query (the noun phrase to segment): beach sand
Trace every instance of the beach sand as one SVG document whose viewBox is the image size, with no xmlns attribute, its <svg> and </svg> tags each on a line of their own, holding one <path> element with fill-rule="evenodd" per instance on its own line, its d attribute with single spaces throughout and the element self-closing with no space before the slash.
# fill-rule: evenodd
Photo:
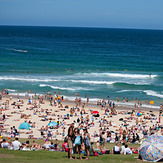
<svg viewBox="0 0 163 163">
<path fill-rule="evenodd" d="M 42 138 L 40 132 L 41 125 L 42 126 L 47 126 L 50 121 L 51 120 L 45 121 L 40 121 L 41 117 L 40 116 L 46 115 L 45 112 L 41 114 L 41 109 L 47 110 L 53 114 L 55 113 L 55 116 L 50 115 L 46 117 L 55 119 L 51 121 L 57 121 L 58 119 L 58 115 L 60 116 L 58 120 L 62 121 L 61 115 L 63 117 L 68 114 L 70 114 L 70 108 L 74 107 L 76 107 L 76 106 L 75 102 L 71 101 L 66 101 L 68 100 L 63 101 L 63 106 L 62 110 L 58 106 L 49 106 L 50 102 L 49 101 L 45 101 L 44 100 L 45 104 L 40 104 L 40 108 L 35 108 L 32 110 L 26 110 L 26 108 L 29 108 L 33 106 L 31 105 L 27 105 L 28 101 L 28 100 L 23 97 L 19 97 L 21 101 L 22 98 L 24 102 L 25 103 L 20 106 L 20 109 L 11 105 L 14 101 L 18 104 L 20 104 L 21 103 L 17 102 L 17 98 L 13 96 L 11 100 L 8 95 L 8 97 L 3 97 L 1 103 L 1 108 L 3 108 L 1 114 L 2 116 L 5 112 L 6 117 L 6 121 L 1 121 L 1 123 L 4 123 L 4 129 L 5 129 L 2 134 L 4 136 L 10 137 L 9 133 L 12 126 L 16 127 L 20 133 L 19 137 L 22 138 L 28 138 L 30 134 L 33 138 Z M 144 119 L 144 124 L 140 122 L 139 123 L 142 126 L 146 126 L 146 129 L 148 129 L 154 125 L 157 124 L 158 120 L 159 113 L 159 109 L 141 108 L 136 108 L 128 106 L 116 106 L 117 114 L 118 115 L 109 116 L 111 115 L 105 115 L 105 110 L 102 110 L 101 107 L 93 104 L 86 104 L 85 107 L 85 112 L 88 114 L 83 114 L 84 119 L 88 115 L 89 115 L 89 119 L 91 119 L 91 115 L 90 110 L 97 111 L 99 111 L 100 117 L 94 118 L 94 127 L 90 127 L 89 132 L 91 136 L 91 141 L 96 141 L 100 138 L 96 138 L 93 136 L 95 131 L 99 134 L 99 129 L 102 127 L 99 127 L 99 120 L 105 116 L 108 121 L 111 121 L 112 125 L 111 127 L 109 124 L 104 124 L 105 128 L 106 126 L 106 131 L 111 131 L 119 133 L 119 129 L 121 125 L 124 130 L 123 122 L 119 120 L 121 119 L 119 118 L 123 118 L 128 124 L 127 128 L 131 129 L 131 126 L 136 124 L 136 117 L 140 121 L 141 117 L 143 119 L 144 115 L 147 116 L 152 113 L 153 114 L 157 117 L 157 120 L 150 120 Z M 27 121 L 28 123 L 29 119 L 31 122 L 35 122 L 35 128 L 31 128 L 31 130 L 20 130 L 18 129 L 21 123 Z M 80 112 L 77 112 L 77 116 L 70 117 L 70 119 L 65 119 L 65 126 L 64 124 L 65 130 L 65 135 L 67 135 L 67 131 L 69 126 L 72 122 L 76 121 L 79 116 L 79 118 L 81 117 Z M 59 134 L 54 137 L 54 138 L 59 140 L 63 140 L 62 131 L 63 131 L 62 127 L 57 128 L 59 129 L 55 129 L 55 131 L 58 130 Z M 4 110 L 5 106 L 4 104 L 7 99 L 9 102 L 9 106 L 8 110 Z M 132 112 L 132 110 L 135 110 L 135 113 L 133 115 L 133 120 L 127 118 L 131 118 L 131 114 L 127 114 L 127 112 Z M 141 111 L 143 115 L 139 117 L 135 114 L 140 111 Z M 29 115 L 28 116 L 28 118 L 21 118 L 21 114 Z M 139 133 L 141 139 L 143 136 L 142 131 L 140 132 L 136 131 L 134 131 Z M 35 116 L 34 114 L 34 110 L 38 110 L 37 114 Z M 156 133 L 161 136 L 161 134 L 160 130 Z M 78 127 L 78 123 L 75 123 L 75 127 Z M 31 131 L 34 133 L 27 134 L 27 132 L 31 132 Z M 69 108 L 65 108 L 66 105 L 70 106 L 69 107 Z M 36 100 L 37 104 L 38 104 L 39 100 Z M 161 117 L 161 122 L 163 119 L 163 117 Z M 80 109 L 83 107 L 79 107 Z"/>
</svg>

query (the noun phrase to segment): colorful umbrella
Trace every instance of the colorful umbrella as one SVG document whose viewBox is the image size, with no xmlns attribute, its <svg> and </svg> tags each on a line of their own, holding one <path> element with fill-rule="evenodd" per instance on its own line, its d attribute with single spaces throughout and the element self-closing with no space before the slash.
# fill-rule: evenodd
<svg viewBox="0 0 163 163">
<path fill-rule="evenodd" d="M 163 159 L 163 136 L 152 135 L 152 136 L 147 137 L 142 143 L 140 147 L 139 154 L 141 155 L 142 159 L 143 160 L 147 161 L 151 161 L 156 162 L 162 159 Z"/>
<path fill-rule="evenodd" d="M 24 122 L 20 124 L 19 129 L 25 129 L 29 130 L 30 126 L 31 127 L 27 122 Z"/>
<path fill-rule="evenodd" d="M 48 124 L 49 127 L 56 126 L 57 124 L 57 122 L 53 121 Z"/>
<path fill-rule="evenodd" d="M 99 114 L 99 112 L 97 111 L 93 111 L 93 114 Z"/>
<path fill-rule="evenodd" d="M 142 112 L 138 112 L 137 115 L 138 116 L 142 116 Z"/>
</svg>

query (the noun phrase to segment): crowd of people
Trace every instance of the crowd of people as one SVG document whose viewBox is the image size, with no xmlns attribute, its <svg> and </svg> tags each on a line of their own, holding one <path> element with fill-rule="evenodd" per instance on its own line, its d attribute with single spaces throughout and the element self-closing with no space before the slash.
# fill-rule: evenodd
<svg viewBox="0 0 163 163">
<path fill-rule="evenodd" d="M 82 159 L 82 153 L 86 156 L 85 160 L 89 160 L 89 156 L 96 156 L 106 154 L 125 154 L 123 155 L 130 154 L 138 154 L 138 152 L 139 148 L 133 148 L 135 147 L 129 148 L 128 145 L 130 143 L 139 143 L 140 139 L 138 133 L 134 134 L 133 135 L 132 142 L 127 139 L 126 135 L 123 130 L 122 136 L 122 140 L 117 133 L 114 139 L 115 146 L 111 149 L 107 149 L 105 146 L 106 143 L 111 141 L 106 140 L 104 137 L 105 132 L 101 127 L 100 134 L 94 133 L 95 135 L 94 134 L 95 137 L 99 136 L 99 139 L 95 144 L 91 141 L 91 137 L 88 131 L 87 126 L 82 128 L 78 127 L 78 128 L 74 127 L 74 123 L 72 123 L 68 129 L 68 134 L 64 137 L 64 141 L 60 147 L 59 141 L 56 138 L 55 141 L 48 136 L 49 132 L 47 135 L 43 144 L 43 145 L 36 143 L 35 139 L 30 145 L 30 141 L 28 139 L 26 142 L 20 143 L 18 137 L 17 138 L 16 136 L 14 141 L 9 137 L 7 141 L 5 138 L 3 140 L 1 135 L 0 138 L 0 147 L 2 148 L 6 148 L 10 150 L 34 151 L 41 150 L 67 152 L 68 154 L 68 158 L 70 159 L 77 159 L 77 154 L 79 155 L 79 159 Z M 151 131 L 157 130 L 153 124 L 153 127 L 151 127 Z M 107 132 L 108 137 L 111 137 L 111 133 Z M 161 132 L 163 136 L 163 128 L 161 128 Z M 11 130 L 16 130 L 15 128 Z M 156 134 L 154 133 L 150 132 L 152 133 L 150 134 Z M 72 156 L 74 153 L 74 158 Z"/>
<path fill-rule="evenodd" d="M 75 105 L 68 105 L 68 103 L 64 104 L 64 97 L 59 95 L 52 96 L 47 94 L 43 95 L 34 95 L 30 97 L 27 95 L 23 100 L 18 94 L 15 101 L 11 96 L 0 104 L 2 106 L 0 111 L 1 115 L 0 120 L 3 123 L 0 126 L 0 134 L 2 134 L 6 121 L 14 115 L 20 115 L 20 119 L 13 119 L 14 122 L 22 120 L 30 125 L 30 130 L 26 134 L 26 135 L 30 134 L 28 138 L 29 140 L 23 143 L 20 143 L 17 138 L 22 133 L 19 133 L 15 126 L 10 127 L 10 131 L 7 132 L 7 137 L 11 138 L 15 137 L 15 142 L 10 139 L 6 140 L 1 138 L 1 147 L 16 150 L 43 150 L 68 152 L 68 158 L 73 160 L 72 153 L 75 154 L 75 159 L 77 158 L 77 154 L 79 154 L 79 159 L 82 159 L 81 155 L 83 152 L 88 160 L 90 155 L 95 156 L 102 154 L 129 154 L 136 153 L 139 149 L 129 148 L 127 144 L 139 144 L 142 139 L 154 134 L 163 134 L 163 125 L 161 124 L 162 112 L 162 104 L 160 107 L 159 116 L 153 111 L 149 111 L 143 112 L 136 109 L 117 110 L 114 102 L 110 100 L 106 100 L 98 101 L 99 110 L 94 113 L 94 108 L 89 106 L 89 97 L 86 103 L 82 102 L 78 95 L 75 100 Z M 44 145 L 38 144 L 34 141 L 30 145 L 30 138 L 37 138 L 45 140 L 43 144 Z M 111 149 L 106 149 L 106 143 L 115 143 L 116 145 Z M 35 131 L 39 131 L 40 135 L 37 137 L 32 136 Z M 62 138 L 60 140 L 64 140 L 64 142 L 60 147 L 58 136 Z M 4 113 L 8 110 L 8 114 Z M 56 125 L 48 125 L 52 123 Z M 39 124 L 45 124 L 43 126 Z"/>
<path fill-rule="evenodd" d="M 98 140 L 95 145 L 92 141 L 91 143 L 91 138 L 87 128 L 83 128 L 83 134 L 80 133 L 81 129 L 77 128 L 74 127 L 74 123 L 72 123 L 68 129 L 68 135 L 64 137 L 64 141 L 60 147 L 59 141 L 56 138 L 55 141 L 51 140 L 47 137 L 44 142 L 43 145 L 38 144 L 34 139 L 32 143 L 30 143 L 30 140 L 25 141 L 27 142 L 20 143 L 18 137 L 15 137 L 15 140 L 11 140 L 10 136 L 7 141 L 5 138 L 3 140 L 1 135 L 0 138 L 0 148 L 5 148 L 11 150 L 33 151 L 41 150 L 52 151 L 67 152 L 68 154 L 68 159 L 73 159 L 77 159 L 77 154 L 79 155 L 79 159 L 82 159 L 82 153 L 86 156 L 85 160 L 89 160 L 89 156 L 96 156 L 106 154 L 130 154 L 137 153 L 138 149 L 139 148 L 136 148 L 130 149 L 127 144 L 123 143 L 121 147 L 119 142 L 116 138 L 115 140 L 116 144 L 113 148 L 114 149 L 106 149 L 105 144 L 105 140 L 102 135 L 104 134 L 102 132 L 100 135 L 99 140 Z M 72 156 L 74 153 L 74 158 Z"/>
</svg>

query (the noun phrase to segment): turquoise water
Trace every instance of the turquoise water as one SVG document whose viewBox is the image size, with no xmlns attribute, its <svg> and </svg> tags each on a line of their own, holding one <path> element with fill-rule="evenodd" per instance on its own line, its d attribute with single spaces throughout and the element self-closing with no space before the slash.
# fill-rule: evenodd
<svg viewBox="0 0 163 163">
<path fill-rule="evenodd" d="M 0 89 L 8 88 L 13 93 L 21 92 L 22 93 L 28 92 L 29 87 L 33 93 L 56 92 L 60 91 L 64 96 L 74 97 L 74 94 L 79 92 L 81 97 L 88 96 L 92 101 L 98 99 L 107 98 L 108 95 L 112 100 L 120 96 L 121 100 L 124 96 L 130 99 L 136 97 L 141 100 L 153 100 L 158 104 L 162 101 L 163 97 L 163 31 L 159 30 L 142 30 L 120 29 L 84 28 L 72 28 L 50 27 L 27 27 L 5 26 L 0 26 Z"/>
</svg>

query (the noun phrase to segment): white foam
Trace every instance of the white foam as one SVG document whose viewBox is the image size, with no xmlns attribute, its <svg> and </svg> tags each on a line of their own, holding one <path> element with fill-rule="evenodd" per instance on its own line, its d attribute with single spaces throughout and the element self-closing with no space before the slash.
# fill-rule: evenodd
<svg viewBox="0 0 163 163">
<path fill-rule="evenodd" d="M 6 89 L 10 92 L 16 92 L 16 90 L 10 89 Z"/>
<path fill-rule="evenodd" d="M 38 86 L 43 87 L 49 87 L 53 89 L 66 90 L 72 91 L 81 90 L 93 90 L 91 89 L 84 88 L 82 87 L 72 88 L 68 87 L 70 88 L 60 87 L 54 86 L 46 84 L 41 84 Z"/>
<path fill-rule="evenodd" d="M 28 93 L 10 93 L 10 95 L 12 95 L 17 96 L 17 95 L 25 97 L 27 94 Z M 31 96 L 35 94 L 30 94 Z"/>
<path fill-rule="evenodd" d="M 146 93 L 148 95 L 157 97 L 162 98 L 163 98 L 163 95 L 151 90 L 146 90 L 142 92 Z"/>
<path fill-rule="evenodd" d="M 156 75 L 151 75 L 147 74 L 149 75 L 139 74 L 132 74 L 118 73 L 83 73 L 83 75 L 90 76 L 90 75 L 93 76 L 107 76 L 111 77 L 126 78 L 135 78 L 139 79 L 154 78 L 158 76 Z M 80 75 L 82 75 L 81 73 Z"/>
<path fill-rule="evenodd" d="M 74 101 L 76 97 L 72 96 L 64 96 L 64 99 L 71 100 L 69 101 Z"/>
<path fill-rule="evenodd" d="M 135 103 L 129 102 L 124 102 L 126 103 L 122 102 L 116 102 L 115 101 L 116 105 L 121 106 L 128 106 L 135 107 Z M 144 104 L 140 107 L 149 108 L 154 108 L 158 109 L 161 107 L 154 105 L 150 105 Z"/>
<path fill-rule="evenodd" d="M 143 90 L 123 90 L 119 91 L 115 91 L 118 93 L 129 92 L 141 92 Z"/>
<path fill-rule="evenodd" d="M 14 49 L 9 49 L 17 52 L 21 52 L 26 53 L 27 51 L 28 50 L 24 50 Z"/>
<path fill-rule="evenodd" d="M 142 107 L 149 108 L 155 108 L 160 109 L 160 106 L 153 105 L 149 105 L 143 104 Z"/>
<path fill-rule="evenodd" d="M 76 90 L 72 88 L 67 88 L 54 86 L 46 84 L 40 84 L 39 87 L 49 87 L 53 89 L 67 90 L 74 91 Z"/>
<path fill-rule="evenodd" d="M 124 81 L 120 82 L 119 80 L 115 81 L 104 81 L 88 80 L 74 80 L 62 79 L 59 77 L 55 77 L 55 78 L 53 77 L 39 76 L 36 78 L 35 78 L 31 76 L 21 77 L 23 76 L 0 76 L 0 80 L 19 81 L 36 82 L 47 82 L 45 83 L 52 82 L 64 82 L 62 81 L 67 82 L 80 83 L 91 84 L 100 85 L 104 84 L 107 85 L 111 85 L 117 83 L 131 84 L 138 85 L 148 85 L 151 83 L 143 81 L 139 82 L 141 81 L 138 82 L 134 80 L 135 81 Z"/>
<path fill-rule="evenodd" d="M 31 97 L 35 95 L 35 94 L 36 93 L 28 93 L 26 92 L 22 93 L 16 92 L 14 93 L 10 93 L 9 95 L 17 96 L 18 94 L 20 97 L 24 97 L 28 95 Z M 36 94 L 36 95 L 40 95 L 41 96 L 45 94 L 38 93 L 40 94 Z"/>
<path fill-rule="evenodd" d="M 89 101 L 95 104 L 98 103 L 96 102 L 103 99 L 93 98 L 89 98 Z M 72 101 L 74 101 L 76 97 L 74 96 L 64 96 L 65 99 Z M 81 98 L 82 101 L 86 102 L 87 100 L 87 98 Z M 78 97 L 77 96 L 77 98 L 78 98 Z"/>
<path fill-rule="evenodd" d="M 110 85 L 116 82 L 108 81 L 96 81 L 82 80 L 69 80 L 76 83 L 81 83 L 94 84 L 105 84 Z"/>
<path fill-rule="evenodd" d="M 24 81 L 37 82 L 51 82 L 56 81 L 60 81 L 62 80 L 48 79 L 38 79 L 29 77 L 29 78 L 15 77 L 9 77 L 3 76 L 5 77 L 0 77 L 0 80 L 11 80 Z M 44 78 L 45 78 L 45 77 L 44 76 Z"/>
<path fill-rule="evenodd" d="M 59 82 L 63 81 L 67 82 L 80 83 L 95 84 L 105 84 L 110 85 L 116 83 L 112 81 L 97 81 L 81 80 L 66 80 L 54 79 L 43 77 L 47 79 L 41 79 L 41 77 L 36 78 L 32 78 L 29 76 L 28 78 L 20 77 L 12 77 L 2 76 L 4 77 L 0 77 L 0 80 L 10 80 L 15 81 L 13 80 L 21 81 L 36 82 Z"/>
</svg>

